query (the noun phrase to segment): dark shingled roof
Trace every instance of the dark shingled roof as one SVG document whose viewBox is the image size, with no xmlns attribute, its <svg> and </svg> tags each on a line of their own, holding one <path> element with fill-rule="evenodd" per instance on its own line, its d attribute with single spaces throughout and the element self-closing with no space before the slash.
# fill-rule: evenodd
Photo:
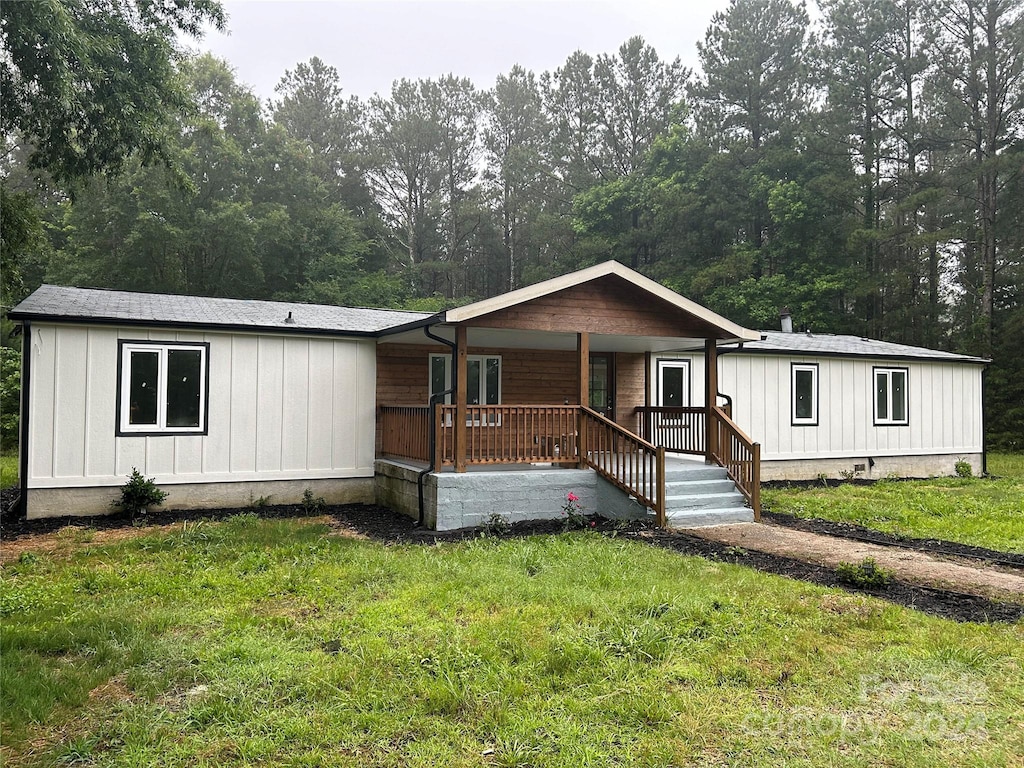
<svg viewBox="0 0 1024 768">
<path fill-rule="evenodd" d="M 8 313 L 15 320 L 65 320 L 98 323 L 141 325 L 163 325 L 260 330 L 301 333 L 373 335 L 383 330 L 431 317 L 424 313 L 382 309 L 356 308 L 287 302 L 231 299 L 131 292 L 43 285 Z M 289 314 L 294 322 L 287 322 Z"/>
<path fill-rule="evenodd" d="M 742 352 L 754 353 L 786 354 L 812 356 L 849 356 L 871 358 L 917 359 L 980 364 L 990 362 L 983 358 L 853 336 L 798 332 L 762 331 L 763 340 L 743 343 Z"/>
</svg>

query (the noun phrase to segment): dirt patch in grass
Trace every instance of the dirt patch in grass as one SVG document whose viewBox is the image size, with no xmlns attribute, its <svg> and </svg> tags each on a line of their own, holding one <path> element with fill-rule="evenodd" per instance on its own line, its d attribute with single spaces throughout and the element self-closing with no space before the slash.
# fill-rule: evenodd
<svg viewBox="0 0 1024 768">
<path fill-rule="evenodd" d="M 825 520 L 818 518 L 801 518 L 791 514 L 770 512 L 766 510 L 761 513 L 764 521 L 794 529 L 883 545 L 1010 566 L 1024 569 L 1024 554 L 1012 553 L 937 539 L 924 539 L 898 536 L 852 523 Z"/>
<path fill-rule="evenodd" d="M 384 544 L 425 544 L 472 539 L 485 535 L 516 538 L 562 532 L 565 526 L 558 520 L 521 522 L 502 533 L 485 533 L 481 528 L 439 532 L 417 527 L 414 519 L 374 505 L 350 505 L 328 506 L 322 515 L 309 516 L 300 505 L 265 506 L 258 509 L 174 510 L 151 512 L 142 526 L 136 526 L 124 515 L 114 515 L 83 518 L 68 517 L 29 521 L 5 515 L 0 519 L 0 563 L 16 559 L 23 551 L 71 551 L 77 546 L 91 546 L 170 530 L 192 520 L 217 520 L 249 512 L 264 518 L 299 518 L 328 525 L 337 534 L 374 540 Z M 994 600 L 947 589 L 917 585 L 895 580 L 886 588 L 875 590 L 858 589 L 845 583 L 834 568 L 765 552 L 749 551 L 684 532 L 660 530 L 643 521 L 617 521 L 594 518 L 592 529 L 605 535 L 627 538 L 686 554 L 750 567 L 760 571 L 866 594 L 927 613 L 961 621 L 989 621 L 1012 622 L 1024 619 L 1024 605 Z"/>
<path fill-rule="evenodd" d="M 918 585 L 894 580 L 884 589 L 859 589 L 846 583 L 834 568 L 775 554 L 745 549 L 678 531 L 671 532 L 652 529 L 635 534 L 636 538 L 686 554 L 702 556 L 708 559 L 748 566 L 760 571 L 873 596 L 927 613 L 959 621 L 992 622 L 1015 622 L 1024 619 L 1024 605 L 993 600 L 952 590 Z"/>
</svg>

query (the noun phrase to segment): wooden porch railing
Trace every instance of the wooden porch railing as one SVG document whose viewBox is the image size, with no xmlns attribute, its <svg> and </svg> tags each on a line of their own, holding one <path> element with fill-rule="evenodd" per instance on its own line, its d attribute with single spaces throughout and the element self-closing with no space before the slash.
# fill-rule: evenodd
<svg viewBox="0 0 1024 768">
<path fill-rule="evenodd" d="M 466 465 L 531 463 L 576 464 L 587 466 L 655 512 L 660 526 L 665 524 L 665 452 L 670 451 L 704 455 L 724 468 L 751 505 L 756 519 L 760 519 L 760 446 L 741 431 L 723 407 L 712 408 L 710 430 L 705 429 L 706 413 L 703 408 L 638 408 L 643 436 L 638 436 L 589 408 L 579 406 L 511 405 L 469 406 L 466 410 Z M 430 462 L 429 430 L 430 408 L 421 406 L 381 406 L 381 454 Z M 455 464 L 456 405 L 439 405 L 435 412 L 435 467 Z"/>
<path fill-rule="evenodd" d="M 761 511 L 760 490 L 760 444 L 752 441 L 731 419 L 721 407 L 713 407 L 711 413 L 711 428 L 709 435 L 711 446 L 710 454 L 713 460 L 725 469 L 740 491 L 747 499 L 751 506 L 756 520 L 760 520 Z"/>
<path fill-rule="evenodd" d="M 706 436 L 705 421 L 706 409 L 702 407 L 649 407 L 641 406 L 634 409 L 638 417 L 639 427 L 638 434 L 652 444 L 664 446 L 667 451 L 686 454 L 706 455 Z"/>
<path fill-rule="evenodd" d="M 381 438 L 381 454 L 427 462 L 430 458 L 429 451 L 429 428 L 430 408 L 426 406 L 380 406 Z"/>
<path fill-rule="evenodd" d="M 514 405 L 469 405 L 466 411 L 466 464 L 530 463 L 575 464 L 579 462 L 577 440 L 578 406 Z M 455 433 L 456 405 L 439 406 L 438 447 L 441 464 L 455 464 Z"/>
<path fill-rule="evenodd" d="M 580 462 L 593 469 L 612 484 L 636 498 L 639 502 L 653 509 L 659 526 L 665 526 L 665 449 L 654 445 L 587 407 L 580 407 Z"/>
</svg>

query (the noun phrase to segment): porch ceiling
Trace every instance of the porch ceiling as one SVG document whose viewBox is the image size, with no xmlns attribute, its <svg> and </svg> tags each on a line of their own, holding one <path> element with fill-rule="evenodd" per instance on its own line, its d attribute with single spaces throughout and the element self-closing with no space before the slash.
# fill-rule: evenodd
<svg viewBox="0 0 1024 768">
<path fill-rule="evenodd" d="M 512 348 L 575 351 L 577 347 L 577 334 L 570 332 L 551 332 L 511 329 L 483 328 L 469 327 L 467 333 L 469 346 L 483 348 Z M 692 338 L 598 334 L 590 334 L 590 350 L 598 352 L 664 352 L 703 349 L 704 338 Z M 426 337 L 421 329 L 415 329 L 381 338 L 379 343 L 436 345 L 436 342 Z M 455 334 L 454 326 L 439 325 L 431 327 L 433 333 L 454 342 Z"/>
</svg>

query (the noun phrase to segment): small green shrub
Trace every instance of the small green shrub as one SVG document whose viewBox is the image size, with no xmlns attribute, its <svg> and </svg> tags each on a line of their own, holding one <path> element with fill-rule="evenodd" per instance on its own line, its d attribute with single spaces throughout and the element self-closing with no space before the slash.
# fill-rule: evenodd
<svg viewBox="0 0 1024 768">
<path fill-rule="evenodd" d="M 973 469 L 971 463 L 961 457 L 955 464 L 955 471 L 957 476 L 965 478 L 969 478 L 973 476 Z"/>
<path fill-rule="evenodd" d="M 272 496 L 270 495 L 255 497 L 250 490 L 249 499 L 245 509 L 254 510 L 258 510 L 269 506 Z"/>
<path fill-rule="evenodd" d="M 310 515 L 323 514 L 327 506 L 326 500 L 320 496 L 314 496 L 312 490 L 308 488 L 304 490 L 302 501 L 302 506 L 305 513 Z"/>
<path fill-rule="evenodd" d="M 874 558 L 869 557 L 856 564 L 842 561 L 836 568 L 837 574 L 842 582 L 858 587 L 869 589 L 882 589 L 888 586 L 892 581 L 892 572 L 878 566 Z"/>
<path fill-rule="evenodd" d="M 499 513 L 490 513 L 489 517 L 481 524 L 485 535 L 502 535 L 507 533 L 511 530 L 511 525 L 507 519 Z"/>
<path fill-rule="evenodd" d="M 147 511 L 148 507 L 161 505 L 167 497 L 168 493 L 158 488 L 152 478 L 145 478 L 134 466 L 126 484 L 121 489 L 121 497 L 111 502 L 111 506 L 130 513 L 133 519 Z"/>
</svg>

